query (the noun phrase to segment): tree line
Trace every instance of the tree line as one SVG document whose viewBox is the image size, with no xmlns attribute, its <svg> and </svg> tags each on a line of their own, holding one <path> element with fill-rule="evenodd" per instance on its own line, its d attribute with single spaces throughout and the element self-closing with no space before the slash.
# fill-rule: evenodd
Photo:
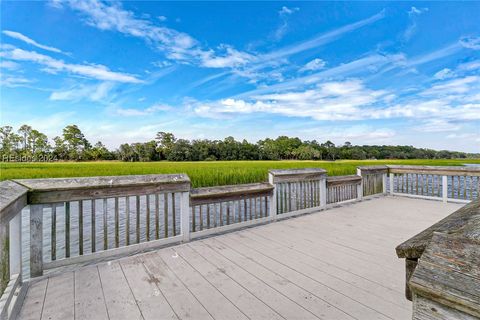
<svg viewBox="0 0 480 320">
<path fill-rule="evenodd" d="M 480 154 L 472 154 L 461 152 L 443 150 L 439 151 L 411 146 L 366 145 L 360 146 L 346 142 L 342 145 L 336 145 L 330 141 L 321 143 L 316 140 L 304 141 L 295 137 L 280 136 L 275 139 L 267 138 L 252 144 L 246 140 L 238 141 L 231 137 L 220 140 L 196 139 L 192 140 L 178 139 L 171 133 L 165 132 L 158 132 L 155 138 L 148 142 L 128 143 L 121 144 L 117 150 L 110 150 L 100 141 L 92 145 L 76 125 L 69 125 L 64 128 L 61 135 L 55 137 L 50 142 L 45 134 L 27 125 L 23 125 L 16 131 L 10 126 L 0 127 L 0 158 L 4 161 L 50 161 L 54 160 L 77 161 L 104 160 L 141 161 L 204 161 L 227 160 L 328 160 L 351 159 L 359 160 L 370 159 L 444 159 L 480 157 Z"/>
</svg>

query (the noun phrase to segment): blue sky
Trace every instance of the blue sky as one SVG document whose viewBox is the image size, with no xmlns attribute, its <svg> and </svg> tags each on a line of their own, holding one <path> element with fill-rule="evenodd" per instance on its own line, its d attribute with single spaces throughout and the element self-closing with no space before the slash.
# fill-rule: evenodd
<svg viewBox="0 0 480 320">
<path fill-rule="evenodd" d="M 78 124 L 91 142 L 102 141 L 112 148 L 123 142 L 146 141 L 152 139 L 157 131 L 172 131 L 177 137 L 218 139 L 228 136 L 252 141 L 280 135 L 297 136 L 304 139 L 331 140 L 339 145 L 348 140 L 355 144 L 406 144 L 421 147 L 480 152 L 480 2 L 157 2 L 153 1 L 106 2 L 80 1 L 25 2 L 1 1 L 1 125 L 18 126 L 26 122 L 53 138 L 68 124 Z"/>
</svg>

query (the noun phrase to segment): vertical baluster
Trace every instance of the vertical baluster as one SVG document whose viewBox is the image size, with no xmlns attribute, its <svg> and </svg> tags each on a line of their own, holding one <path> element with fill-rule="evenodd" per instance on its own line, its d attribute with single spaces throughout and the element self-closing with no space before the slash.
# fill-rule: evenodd
<svg viewBox="0 0 480 320">
<path fill-rule="evenodd" d="M 213 205 L 213 211 L 214 223 L 214 227 L 217 227 L 217 217 L 218 219 L 217 212 L 218 212 L 217 208 L 217 204 L 215 202 Z"/>
<path fill-rule="evenodd" d="M 199 205 L 199 225 L 200 231 L 203 230 L 203 205 Z"/>
<path fill-rule="evenodd" d="M 457 184 L 458 188 L 457 189 L 457 199 L 460 199 L 461 197 L 461 177 L 459 176 L 457 176 L 457 182 L 458 180 Z"/>
<path fill-rule="evenodd" d="M 253 219 L 252 204 L 252 198 L 249 198 L 249 217 L 251 221 Z M 282 210 L 281 212 L 283 212 Z"/>
<path fill-rule="evenodd" d="M 464 190 L 463 195 L 464 199 L 467 199 L 467 176 L 465 176 L 463 177 L 464 183 Z"/>
<path fill-rule="evenodd" d="M 103 199 L 103 217 L 104 235 L 104 250 L 107 250 L 108 248 L 108 229 L 107 231 L 108 225 L 108 213 L 107 202 L 107 198 Z"/>
<path fill-rule="evenodd" d="M 137 195 L 136 198 L 136 242 L 137 244 L 140 243 L 140 213 L 141 209 L 140 202 L 140 196 Z"/>
<path fill-rule="evenodd" d="M 52 204 L 51 207 L 51 259 L 52 261 L 56 260 L 56 204 Z"/>
<path fill-rule="evenodd" d="M 288 207 L 288 211 L 291 212 L 292 210 L 292 193 L 291 182 L 288 182 L 288 192 L 289 196 Z"/>
<path fill-rule="evenodd" d="M 96 252 L 96 202 L 94 198 L 91 203 L 91 249 L 92 253 L 95 252 Z"/>
<path fill-rule="evenodd" d="M 210 229 L 210 204 L 207 204 L 207 228 Z"/>
<path fill-rule="evenodd" d="M 247 199 L 245 198 L 243 199 L 244 205 L 243 205 L 244 207 L 244 221 L 247 221 Z"/>
<path fill-rule="evenodd" d="M 168 194 L 166 193 L 164 193 L 164 237 L 167 238 L 168 238 Z M 195 231 L 195 219 L 193 219 L 193 231 Z"/>
<path fill-rule="evenodd" d="M 287 184 L 285 183 L 283 183 L 283 192 L 284 190 L 283 199 L 283 212 L 287 212 L 287 201 L 288 197 L 287 192 Z"/>
<path fill-rule="evenodd" d="M 118 248 L 120 243 L 119 231 L 120 227 L 119 218 L 119 201 L 118 197 L 115 197 L 114 199 L 115 223 L 115 247 Z"/>
<path fill-rule="evenodd" d="M 127 195 L 125 198 L 126 203 L 125 204 L 126 223 L 126 232 L 125 230 L 126 236 L 126 245 L 128 246 L 130 243 L 130 199 Z"/>
<path fill-rule="evenodd" d="M 150 195 L 146 195 L 146 231 L 146 240 L 147 242 L 150 241 Z"/>
<path fill-rule="evenodd" d="M 223 220 L 223 202 L 221 202 L 220 205 L 220 226 L 223 226 L 224 225 Z"/>
<path fill-rule="evenodd" d="M 173 193 L 171 194 L 172 200 L 172 220 L 173 236 L 176 236 L 177 232 L 176 231 L 176 210 L 175 197 L 175 193 Z"/>
<path fill-rule="evenodd" d="M 81 199 L 78 204 L 79 216 L 79 255 L 83 255 L 83 251 L 84 233 L 83 227 L 84 229 L 83 216 L 84 212 L 83 207 L 83 202 Z"/>
<path fill-rule="evenodd" d="M 472 176 L 470 176 L 470 200 L 473 200 L 473 192 L 474 186 L 473 181 L 474 177 Z"/>
<path fill-rule="evenodd" d="M 227 204 L 227 225 L 231 224 L 230 223 L 230 201 L 228 201 Z"/>
<path fill-rule="evenodd" d="M 159 237 L 159 195 L 157 194 L 155 194 L 155 237 L 158 241 Z"/>
<path fill-rule="evenodd" d="M 254 198 L 253 201 L 253 213 L 256 220 L 258 218 L 257 205 L 257 198 Z"/>
<path fill-rule="evenodd" d="M 71 224 L 70 217 L 70 202 L 65 202 L 64 206 L 65 210 L 65 257 L 68 258 L 70 257 L 70 234 L 71 230 L 70 225 Z"/>
<path fill-rule="evenodd" d="M 276 195 L 276 206 L 277 212 L 276 212 L 277 214 L 281 213 L 280 208 L 280 190 L 281 184 L 277 184 L 275 189 Z"/>
<path fill-rule="evenodd" d="M 41 276 L 43 273 L 43 205 L 31 205 L 30 208 L 30 271 L 32 277 Z"/>
<path fill-rule="evenodd" d="M 268 213 L 268 196 L 265 196 L 264 202 L 265 200 L 265 207 L 264 205 L 265 211 L 264 217 L 267 217 Z"/>
</svg>

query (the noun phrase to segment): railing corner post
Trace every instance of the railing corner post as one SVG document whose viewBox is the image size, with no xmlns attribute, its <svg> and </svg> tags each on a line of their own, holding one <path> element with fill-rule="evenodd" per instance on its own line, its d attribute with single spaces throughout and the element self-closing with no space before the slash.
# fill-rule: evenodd
<svg viewBox="0 0 480 320">
<path fill-rule="evenodd" d="M 31 277 L 35 277 L 43 275 L 43 205 L 31 205 L 30 208 L 30 271 Z"/>
<path fill-rule="evenodd" d="M 191 211 L 190 202 L 190 192 L 186 191 L 188 192 L 181 192 L 181 196 L 180 213 L 182 241 L 185 242 L 189 242 L 190 240 L 190 215 Z"/>
<path fill-rule="evenodd" d="M 277 216 L 277 188 L 275 183 L 274 182 L 274 174 L 270 172 L 268 174 L 268 180 L 269 182 L 273 187 L 272 195 L 270 197 L 270 204 L 269 217 L 272 221 L 276 220 Z"/>
<path fill-rule="evenodd" d="M 448 199 L 448 182 L 447 177 L 448 176 L 444 175 L 442 177 L 442 199 L 444 203 L 447 203 Z M 453 189 L 453 186 L 452 187 Z"/>
</svg>

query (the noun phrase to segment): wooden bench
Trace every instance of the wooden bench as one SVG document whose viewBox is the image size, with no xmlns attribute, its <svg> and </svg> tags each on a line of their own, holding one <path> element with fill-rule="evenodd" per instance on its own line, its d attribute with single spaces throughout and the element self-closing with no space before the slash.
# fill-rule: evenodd
<svg viewBox="0 0 480 320">
<path fill-rule="evenodd" d="M 408 300 L 413 300 L 413 320 L 436 319 L 480 319 L 480 200 L 469 204 L 403 243 L 396 248 L 398 257 L 406 259 L 406 295 Z"/>
</svg>

